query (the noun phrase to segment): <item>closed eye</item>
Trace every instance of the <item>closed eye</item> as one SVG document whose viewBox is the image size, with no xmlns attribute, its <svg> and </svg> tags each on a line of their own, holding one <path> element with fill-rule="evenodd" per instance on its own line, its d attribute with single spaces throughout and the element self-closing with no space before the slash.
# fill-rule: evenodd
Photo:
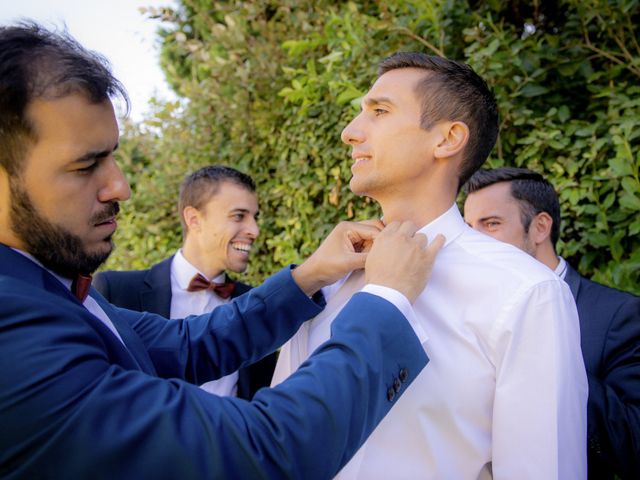
<svg viewBox="0 0 640 480">
<path fill-rule="evenodd" d="M 98 165 L 98 161 L 95 161 L 83 167 L 75 169 L 78 173 L 85 174 L 89 173 L 94 170 L 95 170 Z"/>
</svg>

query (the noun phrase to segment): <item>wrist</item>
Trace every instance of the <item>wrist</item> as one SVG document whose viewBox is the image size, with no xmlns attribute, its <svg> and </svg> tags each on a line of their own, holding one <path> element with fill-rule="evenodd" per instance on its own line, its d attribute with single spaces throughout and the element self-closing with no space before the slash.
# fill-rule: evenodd
<svg viewBox="0 0 640 480">
<path fill-rule="evenodd" d="M 318 278 L 314 271 L 313 266 L 309 266 L 309 259 L 292 270 L 292 276 L 297 285 L 304 293 L 310 297 L 320 290 L 324 285 Z"/>
</svg>

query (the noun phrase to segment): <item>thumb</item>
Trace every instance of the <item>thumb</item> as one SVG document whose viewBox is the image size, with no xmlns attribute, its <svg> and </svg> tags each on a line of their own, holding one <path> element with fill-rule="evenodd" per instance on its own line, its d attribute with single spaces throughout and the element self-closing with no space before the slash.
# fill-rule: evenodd
<svg viewBox="0 0 640 480">
<path fill-rule="evenodd" d="M 348 270 L 353 270 L 364 269 L 367 256 L 368 252 L 350 252 L 344 255 L 343 262 L 345 266 L 346 266 Z"/>
</svg>

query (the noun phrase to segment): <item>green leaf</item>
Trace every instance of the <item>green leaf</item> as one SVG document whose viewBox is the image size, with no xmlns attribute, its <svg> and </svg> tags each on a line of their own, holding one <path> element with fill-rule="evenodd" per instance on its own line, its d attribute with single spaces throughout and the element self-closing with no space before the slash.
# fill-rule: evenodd
<svg viewBox="0 0 640 480">
<path fill-rule="evenodd" d="M 633 175 L 633 173 L 630 162 L 626 159 L 621 157 L 614 157 L 609 160 L 609 166 L 613 172 L 617 177 L 625 177 Z"/>
<path fill-rule="evenodd" d="M 563 105 L 559 107 L 557 116 L 560 121 L 564 123 L 565 122 L 570 118 L 570 112 L 569 108 L 565 105 Z"/>
<path fill-rule="evenodd" d="M 338 105 L 343 105 L 355 99 L 360 99 L 363 95 L 363 93 L 351 86 L 349 86 L 338 95 L 336 101 Z"/>
<path fill-rule="evenodd" d="M 622 178 L 621 184 L 623 188 L 627 193 L 631 195 L 635 195 L 640 193 L 640 186 L 637 180 L 633 178 L 629 177 Z"/>
<path fill-rule="evenodd" d="M 543 95 L 549 92 L 548 88 L 544 86 L 536 84 L 526 84 L 520 91 L 520 95 L 524 97 L 529 98 L 538 96 Z"/>
<path fill-rule="evenodd" d="M 624 208 L 634 211 L 640 212 L 640 199 L 638 196 L 629 194 L 625 191 L 620 197 L 619 204 Z"/>
</svg>

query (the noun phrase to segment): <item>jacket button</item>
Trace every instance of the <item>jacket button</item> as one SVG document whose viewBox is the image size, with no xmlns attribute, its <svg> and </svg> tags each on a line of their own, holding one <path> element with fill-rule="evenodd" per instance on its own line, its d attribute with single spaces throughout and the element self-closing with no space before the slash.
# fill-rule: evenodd
<svg viewBox="0 0 640 480">
<path fill-rule="evenodd" d="M 401 387 L 401 381 L 397 378 L 394 379 L 393 387 L 396 393 L 400 391 Z"/>
<path fill-rule="evenodd" d="M 387 391 L 387 397 L 388 401 L 392 401 L 395 397 L 395 392 L 393 388 L 389 388 Z"/>
<path fill-rule="evenodd" d="M 403 382 L 407 381 L 408 377 L 408 372 L 406 368 L 402 368 L 399 372 L 399 379 Z"/>
</svg>

